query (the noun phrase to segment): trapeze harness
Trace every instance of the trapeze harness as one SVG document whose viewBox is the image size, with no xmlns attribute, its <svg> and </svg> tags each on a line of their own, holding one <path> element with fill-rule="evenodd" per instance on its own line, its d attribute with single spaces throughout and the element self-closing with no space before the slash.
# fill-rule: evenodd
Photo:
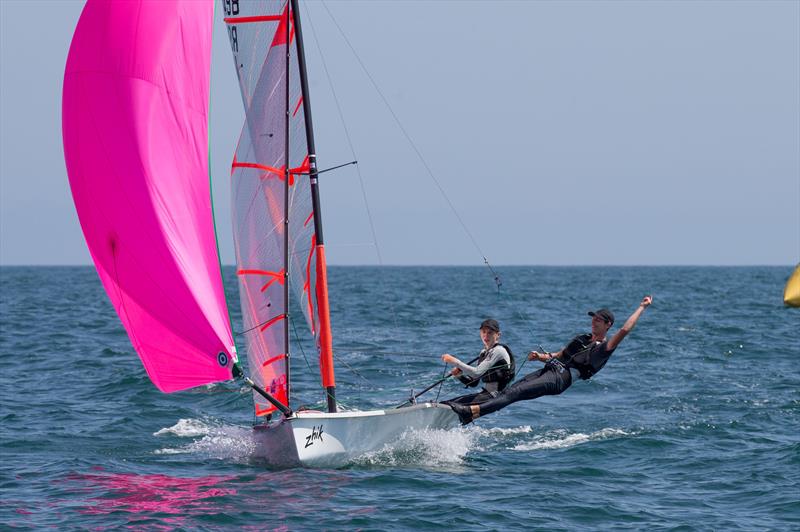
<svg viewBox="0 0 800 532">
<path fill-rule="evenodd" d="M 509 362 L 506 362 L 502 359 L 498 360 L 482 375 L 476 378 L 472 378 L 465 376 L 459 376 L 460 381 L 469 387 L 476 387 L 480 382 L 487 383 L 497 383 L 497 392 L 488 392 L 493 396 L 505 389 L 515 377 L 516 370 L 514 357 L 510 348 L 506 344 L 496 343 L 490 348 L 481 351 L 476 364 L 479 365 L 487 358 L 494 348 L 498 346 L 503 347 L 509 356 Z"/>
<path fill-rule="evenodd" d="M 579 334 L 564 348 L 562 359 L 552 358 L 546 362 L 545 366 L 561 374 L 569 370 L 573 381 L 577 378 L 588 380 L 605 366 L 613 351 L 595 349 L 604 343 L 603 341 L 591 341 L 592 334 Z"/>
</svg>

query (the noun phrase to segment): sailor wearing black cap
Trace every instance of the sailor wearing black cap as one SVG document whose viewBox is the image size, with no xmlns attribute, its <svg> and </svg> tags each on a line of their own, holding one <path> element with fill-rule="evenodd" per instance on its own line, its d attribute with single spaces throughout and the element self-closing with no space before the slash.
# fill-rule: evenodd
<svg viewBox="0 0 800 532">
<path fill-rule="evenodd" d="M 639 306 L 626 321 L 622 328 L 609 339 L 605 338 L 614 321 L 614 314 L 606 308 L 587 313 L 592 317 L 591 334 L 584 334 L 576 336 L 561 350 L 555 353 L 530 352 L 528 359 L 544 361 L 546 365 L 541 369 L 525 376 L 493 398 L 478 405 L 449 404 L 458 415 L 463 425 L 467 424 L 476 418 L 499 410 L 517 401 L 533 399 L 546 395 L 556 395 L 561 393 L 579 378 L 585 380 L 590 378 L 602 369 L 619 344 L 635 326 L 642 313 L 652 302 L 652 296 L 645 296 Z"/>
<path fill-rule="evenodd" d="M 498 342 L 501 335 L 499 323 L 495 320 L 490 318 L 483 321 L 480 327 L 480 334 L 484 347 L 476 359 L 469 363 L 465 363 L 454 356 L 449 354 L 442 355 L 442 360 L 446 363 L 456 366 L 450 372 L 467 386 L 472 387 L 482 384 L 482 392 L 457 397 L 443 402 L 447 403 L 476 404 L 497 396 L 513 379 L 515 372 L 513 356 L 509 347 Z M 477 360 L 477 366 L 469 365 Z"/>
</svg>

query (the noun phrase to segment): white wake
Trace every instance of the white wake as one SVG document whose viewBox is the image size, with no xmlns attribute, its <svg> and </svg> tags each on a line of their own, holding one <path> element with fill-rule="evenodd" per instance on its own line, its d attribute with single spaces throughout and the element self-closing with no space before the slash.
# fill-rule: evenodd
<svg viewBox="0 0 800 532">
<path fill-rule="evenodd" d="M 174 454 L 198 454 L 205 457 L 223 460 L 247 460 L 253 455 L 255 448 L 255 442 L 252 427 L 222 424 L 209 419 L 180 419 L 175 425 L 161 429 L 153 434 L 158 437 L 175 436 L 181 438 L 197 438 L 188 443 L 164 447 L 153 452 L 157 454 L 169 455 Z"/>
<path fill-rule="evenodd" d="M 604 428 L 588 434 L 584 433 L 570 433 L 565 430 L 560 430 L 552 431 L 539 435 L 534 435 L 531 441 L 519 443 L 512 447 L 512 450 L 519 451 L 525 451 L 567 448 L 593 441 L 611 439 L 630 435 L 631 434 L 620 429 L 610 428 Z"/>
</svg>

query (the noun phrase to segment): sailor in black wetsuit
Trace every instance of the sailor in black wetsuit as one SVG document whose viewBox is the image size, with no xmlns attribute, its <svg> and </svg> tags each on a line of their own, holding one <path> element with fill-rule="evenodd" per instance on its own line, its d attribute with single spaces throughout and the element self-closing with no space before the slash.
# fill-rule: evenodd
<svg viewBox="0 0 800 532">
<path fill-rule="evenodd" d="M 643 312 L 652 302 L 652 296 L 645 296 L 639 306 L 628 319 L 620 330 L 609 339 L 605 336 L 615 320 L 610 310 L 604 309 L 589 313 L 592 318 L 592 333 L 575 336 L 564 349 L 555 353 L 539 353 L 532 350 L 527 359 L 545 361 L 544 368 L 527 375 L 493 398 L 478 405 L 466 405 L 450 403 L 451 408 L 457 413 L 462 424 L 466 424 L 481 416 L 497 411 L 517 401 L 533 399 L 546 395 L 556 395 L 562 393 L 578 378 L 586 380 L 602 369 L 619 344 L 634 327 Z"/>
<path fill-rule="evenodd" d="M 481 392 L 460 396 L 441 403 L 478 404 L 497 396 L 513 379 L 515 375 L 515 368 L 513 356 L 509 347 L 498 342 L 501 334 L 499 324 L 495 319 L 486 319 L 480 324 L 480 335 L 484 346 L 477 358 L 468 364 L 449 354 L 442 355 L 442 360 L 446 363 L 456 366 L 451 371 L 451 375 L 455 376 L 464 384 L 469 387 L 476 387 L 482 383 Z M 472 367 L 471 364 L 476 361 L 477 365 Z"/>
</svg>

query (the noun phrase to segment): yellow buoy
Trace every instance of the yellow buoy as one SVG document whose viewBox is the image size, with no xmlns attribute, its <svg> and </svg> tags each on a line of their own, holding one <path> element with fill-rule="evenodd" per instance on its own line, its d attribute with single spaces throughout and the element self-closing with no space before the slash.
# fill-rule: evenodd
<svg viewBox="0 0 800 532">
<path fill-rule="evenodd" d="M 784 304 L 794 307 L 800 307 L 800 265 L 799 263 L 789 278 L 784 291 Z"/>
</svg>

